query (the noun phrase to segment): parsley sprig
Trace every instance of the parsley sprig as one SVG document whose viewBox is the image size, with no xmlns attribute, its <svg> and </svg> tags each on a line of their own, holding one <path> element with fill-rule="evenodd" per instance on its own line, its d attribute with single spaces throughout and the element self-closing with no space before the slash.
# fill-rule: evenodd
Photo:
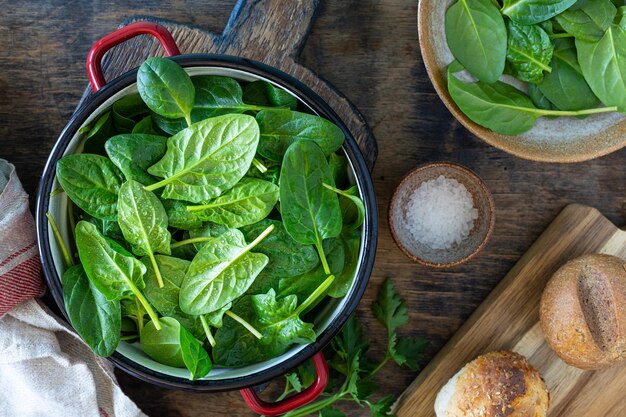
<svg viewBox="0 0 626 417">
<path fill-rule="evenodd" d="M 363 333 L 363 328 L 356 317 L 352 316 L 339 334 L 325 351 L 331 370 L 330 380 L 327 389 L 318 400 L 286 414 L 285 417 L 299 417 L 320 412 L 319 417 L 346 417 L 343 412 L 333 407 L 340 402 L 353 402 L 362 407 L 369 407 L 372 417 L 392 417 L 391 408 L 396 399 L 394 395 L 386 395 L 376 400 L 371 399 L 379 388 L 373 378 L 390 360 L 414 371 L 419 369 L 418 363 L 422 356 L 427 345 L 426 339 L 402 338 L 398 336 L 397 329 L 409 321 L 407 304 L 396 291 L 390 279 L 385 279 L 376 301 L 372 305 L 372 311 L 377 320 L 387 329 L 387 347 L 385 355 L 380 361 L 373 361 L 370 357 L 366 356 L 370 343 Z M 298 392 L 310 385 L 316 377 L 312 363 L 308 362 L 293 373 L 287 375 L 285 387 L 281 399 L 294 392 Z"/>
</svg>

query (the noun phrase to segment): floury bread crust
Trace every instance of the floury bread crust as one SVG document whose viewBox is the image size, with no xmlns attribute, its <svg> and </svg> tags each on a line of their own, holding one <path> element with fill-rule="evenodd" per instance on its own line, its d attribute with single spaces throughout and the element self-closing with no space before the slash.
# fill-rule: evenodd
<svg viewBox="0 0 626 417">
<path fill-rule="evenodd" d="M 568 364 L 583 369 L 602 369 L 626 360 L 626 262 L 614 256 L 599 254 L 592 254 L 580 257 L 567 263 L 556 272 L 547 285 L 542 296 L 540 308 L 541 325 L 547 342 L 559 357 Z"/>
<path fill-rule="evenodd" d="M 524 356 L 510 351 L 496 351 L 480 356 L 460 370 L 440 391 L 435 402 L 436 417 L 546 417 L 549 406 L 549 395 L 546 385 L 538 371 L 531 365 Z"/>
</svg>

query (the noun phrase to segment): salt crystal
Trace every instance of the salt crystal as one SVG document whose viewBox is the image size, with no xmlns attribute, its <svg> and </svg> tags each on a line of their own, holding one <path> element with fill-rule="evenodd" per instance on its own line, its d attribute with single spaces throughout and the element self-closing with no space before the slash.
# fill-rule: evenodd
<svg viewBox="0 0 626 417">
<path fill-rule="evenodd" d="M 406 224 L 409 228 L 411 233 L 416 240 L 433 249 L 448 249 L 455 244 L 459 244 L 468 237 L 474 225 L 474 221 L 478 218 L 478 211 L 474 206 L 472 196 L 463 184 L 454 179 L 449 179 L 440 174 L 439 178 L 423 182 L 410 196 L 404 212 Z"/>
</svg>

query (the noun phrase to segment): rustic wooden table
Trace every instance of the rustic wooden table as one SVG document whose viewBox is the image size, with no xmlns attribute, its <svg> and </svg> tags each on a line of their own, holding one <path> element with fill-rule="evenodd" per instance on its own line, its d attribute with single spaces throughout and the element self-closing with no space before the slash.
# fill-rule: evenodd
<svg viewBox="0 0 626 417">
<path fill-rule="evenodd" d="M 336 86 L 362 111 L 378 140 L 380 152 L 373 174 L 380 212 L 380 236 L 376 264 L 368 289 L 358 311 L 371 335 L 383 330 L 372 317 L 369 307 L 384 277 L 391 277 L 409 304 L 411 321 L 402 333 L 431 339 L 424 364 L 434 355 L 566 204 L 576 202 L 595 206 L 617 225 L 626 225 L 626 170 L 623 165 L 626 149 L 597 160 L 573 165 L 542 164 L 521 160 L 490 147 L 470 134 L 450 115 L 434 92 L 420 57 L 416 26 L 417 3 L 413 0 L 324 0 L 300 61 Z M 0 19 L 0 156 L 14 163 L 27 191 L 33 196 L 49 150 L 80 99 L 87 82 L 84 65 L 86 55 L 93 42 L 113 29 L 129 15 L 144 14 L 185 22 L 217 32 L 226 24 L 236 0 L 144 0 L 133 3 L 120 0 L 92 2 L 80 0 L 54 0 L 24 1 L 2 0 Z M 484 179 L 494 196 L 497 218 L 495 231 L 487 248 L 468 265 L 445 271 L 433 271 L 410 262 L 395 246 L 389 233 L 386 219 L 388 202 L 393 190 L 404 174 L 417 165 L 436 160 L 455 161 L 472 168 Z M 196 394 L 165 390 L 118 373 L 119 380 L 126 393 L 150 416 L 169 416 L 250 415 L 238 392 L 219 394 Z M 416 375 L 389 365 L 377 378 L 384 392 L 400 394 Z M 373 354 L 383 351 L 383 337 L 373 347 Z M 365 410 L 355 410 L 353 414 L 366 414 Z"/>
</svg>

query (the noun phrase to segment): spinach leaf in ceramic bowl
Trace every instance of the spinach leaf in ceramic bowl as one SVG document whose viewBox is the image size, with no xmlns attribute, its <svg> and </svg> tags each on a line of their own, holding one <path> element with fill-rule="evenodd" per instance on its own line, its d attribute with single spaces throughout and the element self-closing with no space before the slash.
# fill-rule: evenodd
<svg viewBox="0 0 626 417">
<path fill-rule="evenodd" d="M 504 0 L 501 12 L 513 20 L 523 25 L 531 25 L 546 21 L 566 10 L 574 4 L 578 0 Z"/>
<path fill-rule="evenodd" d="M 610 0 L 595 0 L 586 3 L 580 7 L 576 8 L 572 7 L 554 18 L 566 32 L 574 36 L 575 38 L 587 41 L 594 41 L 600 39 L 616 17 L 617 9 Z"/>
<path fill-rule="evenodd" d="M 544 71 L 551 72 L 552 70 L 549 64 L 552 58 L 553 51 L 554 47 L 547 33 L 538 25 L 527 26 L 518 24 L 513 21 L 507 21 L 508 36 L 507 59 L 513 70 L 513 75 L 521 81 L 537 83 L 543 79 Z"/>
</svg>

